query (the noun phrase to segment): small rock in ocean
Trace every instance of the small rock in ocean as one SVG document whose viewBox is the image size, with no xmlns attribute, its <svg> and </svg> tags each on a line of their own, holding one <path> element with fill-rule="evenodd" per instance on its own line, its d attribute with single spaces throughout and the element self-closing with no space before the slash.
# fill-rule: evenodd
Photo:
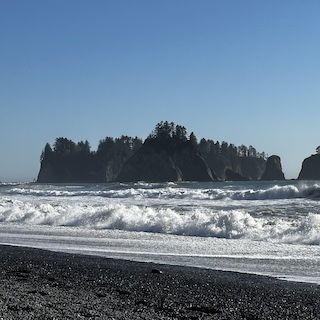
<svg viewBox="0 0 320 320">
<path fill-rule="evenodd" d="M 163 272 L 161 270 L 157 269 L 152 269 L 152 271 L 151 272 L 155 274 L 162 274 Z"/>
</svg>

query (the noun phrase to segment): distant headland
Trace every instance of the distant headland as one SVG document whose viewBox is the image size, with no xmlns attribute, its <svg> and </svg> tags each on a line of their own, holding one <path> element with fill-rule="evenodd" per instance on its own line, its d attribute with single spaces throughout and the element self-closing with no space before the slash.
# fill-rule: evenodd
<svg viewBox="0 0 320 320">
<path fill-rule="evenodd" d="M 81 141 L 76 143 L 66 138 L 58 137 L 52 147 L 48 142 L 41 153 L 41 164 L 37 182 L 42 183 L 72 183 L 93 182 L 97 183 L 110 182 L 132 182 L 143 181 L 147 182 L 214 181 L 229 181 L 286 180 L 282 170 L 280 157 L 276 155 L 268 156 L 263 152 L 258 152 L 252 145 L 248 147 L 244 145 L 236 146 L 231 143 L 215 141 L 203 138 L 198 141 L 193 131 L 189 136 L 185 127 L 181 125 L 177 125 L 172 122 L 161 121 L 144 141 L 137 137 L 122 136 L 118 138 L 107 137 L 101 140 L 96 151 L 92 151 L 88 141 Z M 319 153 L 304 160 L 298 179 L 320 179 L 320 155 Z"/>
</svg>

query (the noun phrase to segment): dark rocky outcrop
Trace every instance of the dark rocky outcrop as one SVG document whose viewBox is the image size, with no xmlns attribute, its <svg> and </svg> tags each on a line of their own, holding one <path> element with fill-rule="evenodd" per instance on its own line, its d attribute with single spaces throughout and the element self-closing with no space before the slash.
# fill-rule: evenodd
<svg viewBox="0 0 320 320">
<path fill-rule="evenodd" d="M 261 179 L 262 180 L 285 180 L 285 177 L 283 172 L 282 171 L 281 161 L 280 157 L 276 155 L 271 155 L 267 160 L 265 171 L 262 176 Z"/>
<path fill-rule="evenodd" d="M 247 180 L 259 180 L 264 172 L 266 164 L 265 156 L 264 152 L 260 153 L 252 146 L 247 147 L 243 145 L 238 147 L 233 144 L 229 144 L 224 141 L 221 144 L 217 141 L 202 139 L 200 139 L 199 148 L 203 157 L 216 174 L 220 181 L 230 180 L 230 181 L 242 179 Z M 236 176 L 231 173 L 233 172 L 237 174 Z"/>
<path fill-rule="evenodd" d="M 246 179 L 240 174 L 232 170 L 228 169 L 226 169 L 225 174 L 225 180 L 228 181 L 243 181 L 248 180 Z"/>
<path fill-rule="evenodd" d="M 264 158 L 246 157 L 233 157 L 230 162 L 231 166 L 232 167 L 229 168 L 238 173 L 242 176 L 243 176 L 245 180 L 259 180 L 265 170 L 266 165 L 266 161 Z"/>
<path fill-rule="evenodd" d="M 195 146 L 189 140 L 176 144 L 173 139 L 168 139 L 156 138 L 154 139 L 147 139 L 143 145 L 134 156 L 131 157 L 123 166 L 116 180 L 119 182 L 134 182 L 139 181 L 154 182 L 177 181 L 216 181 L 217 177 L 205 161 L 200 155 Z"/>
<path fill-rule="evenodd" d="M 232 181 L 251 180 L 255 181 L 260 179 L 265 170 L 266 165 L 266 161 L 264 158 L 252 157 L 229 156 L 225 156 L 221 154 L 215 154 L 217 155 L 206 156 L 205 154 L 204 158 L 216 174 L 219 180 L 224 181 Z"/>
<path fill-rule="evenodd" d="M 221 144 L 217 141 L 202 139 L 199 144 L 193 132 L 188 138 L 185 127 L 167 121 L 158 123 L 144 143 L 137 137 L 122 136 L 118 138 L 107 137 L 99 142 L 97 151 L 91 151 L 89 141 L 81 141 L 76 143 L 66 138 L 57 138 L 52 149 L 48 142 L 41 155 L 41 165 L 37 181 L 43 183 L 76 183 L 91 182 L 98 183 L 118 181 L 132 182 L 137 181 L 161 182 L 168 181 L 222 181 L 259 180 L 266 169 L 265 152 L 259 153 L 251 146 L 247 147 L 243 145 L 238 147 L 223 141 Z"/>
<path fill-rule="evenodd" d="M 51 164 L 49 163 L 41 163 L 40 169 L 38 175 L 37 181 L 38 183 L 55 182 L 55 177 L 53 169 Z"/>
<path fill-rule="evenodd" d="M 320 154 L 315 154 L 307 158 L 303 161 L 301 170 L 299 174 L 298 179 L 303 180 L 319 180 L 320 178 Z"/>
<path fill-rule="evenodd" d="M 37 182 L 42 183 L 72 183 L 95 182 L 106 182 L 113 181 L 117 176 L 120 171 L 123 164 L 141 147 L 142 143 L 141 139 L 125 136 L 115 139 L 108 137 L 100 141 L 96 152 L 91 152 L 89 141 L 75 143 L 69 139 L 63 138 L 57 138 L 53 148 L 47 143 L 41 155 L 41 165 L 38 177 Z"/>
</svg>

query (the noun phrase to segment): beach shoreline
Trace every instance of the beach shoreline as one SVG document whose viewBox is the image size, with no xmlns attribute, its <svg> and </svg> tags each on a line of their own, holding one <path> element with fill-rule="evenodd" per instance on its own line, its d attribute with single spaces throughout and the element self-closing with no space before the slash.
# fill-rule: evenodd
<svg viewBox="0 0 320 320">
<path fill-rule="evenodd" d="M 0 245 L 1 258 L 0 297 L 0 319 L 319 319 L 320 309 L 318 302 L 320 297 L 320 287 L 314 284 L 290 282 L 264 276 L 196 268 L 135 262 L 98 257 L 55 252 L 31 248 Z"/>
</svg>

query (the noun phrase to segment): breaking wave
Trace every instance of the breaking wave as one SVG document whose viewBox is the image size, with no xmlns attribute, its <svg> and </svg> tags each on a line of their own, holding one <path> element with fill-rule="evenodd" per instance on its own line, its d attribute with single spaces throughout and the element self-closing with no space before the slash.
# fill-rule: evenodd
<svg viewBox="0 0 320 320">
<path fill-rule="evenodd" d="M 303 198 L 320 199 L 320 185 L 316 184 L 311 185 L 305 184 L 273 185 L 267 188 L 256 189 L 252 188 L 234 189 L 223 186 L 218 183 L 213 184 L 208 188 L 208 183 L 205 187 L 193 188 L 186 186 L 171 184 L 162 185 L 149 184 L 127 185 L 116 184 L 104 185 L 94 185 L 84 188 L 80 186 L 71 186 L 65 187 L 51 184 L 48 188 L 44 189 L 36 185 L 29 187 L 17 186 L 7 191 L 7 195 L 25 195 L 39 197 L 82 197 L 86 196 L 93 197 L 115 198 L 154 199 L 176 199 L 215 200 L 231 199 L 232 200 L 247 200 L 288 199 Z"/>
<path fill-rule="evenodd" d="M 1 199 L 0 204 L 0 223 L 14 223 L 36 225 L 65 226 L 99 230 L 104 229 L 113 229 L 130 231 L 159 233 L 207 237 L 215 237 L 231 239 L 237 239 L 246 238 L 255 240 L 320 245 L 320 215 L 314 214 L 308 214 L 298 219 L 294 219 L 283 216 L 255 216 L 244 210 L 237 209 L 227 210 L 215 210 L 211 208 L 199 207 L 181 211 L 173 207 L 160 207 L 129 205 L 118 203 L 90 205 L 86 203 L 35 203 L 9 199 Z"/>
</svg>

